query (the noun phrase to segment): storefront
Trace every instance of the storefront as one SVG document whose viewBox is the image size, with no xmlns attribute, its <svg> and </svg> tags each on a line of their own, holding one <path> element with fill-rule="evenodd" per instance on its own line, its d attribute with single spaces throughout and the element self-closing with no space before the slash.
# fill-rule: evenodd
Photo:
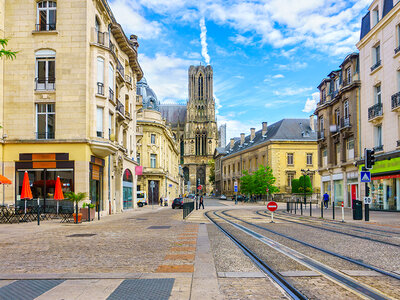
<svg viewBox="0 0 400 300">
<path fill-rule="evenodd" d="M 133 187 L 133 177 L 131 172 L 128 168 L 124 171 L 123 178 L 123 208 L 124 210 L 133 208 L 133 199 L 132 195 Z"/>
<path fill-rule="evenodd" d="M 91 155 L 91 160 L 89 164 L 89 188 L 90 186 L 89 194 L 89 198 L 92 204 L 95 204 L 97 212 L 104 210 L 103 197 L 103 177 L 105 161 L 101 159 Z"/>
</svg>

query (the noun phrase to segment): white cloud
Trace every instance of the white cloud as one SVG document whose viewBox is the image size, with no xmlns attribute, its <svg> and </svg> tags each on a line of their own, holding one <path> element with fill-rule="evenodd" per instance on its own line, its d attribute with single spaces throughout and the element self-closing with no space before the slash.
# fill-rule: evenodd
<svg viewBox="0 0 400 300">
<path fill-rule="evenodd" d="M 238 34 L 233 37 L 230 37 L 229 40 L 233 41 L 233 42 L 238 44 L 249 45 L 253 43 L 253 39 L 252 37 L 248 37 Z"/>
<path fill-rule="evenodd" d="M 284 65 L 285 64 L 275 64 L 276 69 L 283 70 L 288 70 L 293 71 L 306 68 L 309 65 L 305 62 L 301 62 L 297 61 L 295 62 Z"/>
<path fill-rule="evenodd" d="M 239 79 L 244 79 L 244 76 L 240 75 L 237 75 L 232 77 Z"/>
<path fill-rule="evenodd" d="M 277 74 L 273 76 L 272 77 L 272 78 L 277 79 L 285 78 L 286 77 L 282 74 Z"/>
<path fill-rule="evenodd" d="M 265 104 L 264 103 L 264 107 L 269 108 L 280 106 L 283 104 L 293 103 L 291 104 L 295 103 L 295 101 L 287 100 L 277 100 L 269 102 Z"/>
<path fill-rule="evenodd" d="M 302 111 L 308 113 L 312 112 L 316 109 L 317 103 L 319 100 L 319 96 L 320 96 L 319 92 L 316 92 L 312 94 L 312 98 L 308 98 L 306 101 L 304 108 Z"/>
<path fill-rule="evenodd" d="M 208 66 L 210 63 L 210 56 L 208 55 L 207 42 L 206 40 L 207 36 L 207 29 L 205 25 L 205 21 L 204 17 L 200 19 L 200 23 L 199 23 L 201 31 L 200 37 L 201 41 L 202 51 L 202 55 L 205 60 L 205 62 Z"/>
<path fill-rule="evenodd" d="M 274 94 L 277 96 L 292 96 L 304 93 L 312 90 L 312 88 L 311 87 L 303 88 L 296 88 L 288 87 L 282 90 L 274 91 Z"/>
</svg>

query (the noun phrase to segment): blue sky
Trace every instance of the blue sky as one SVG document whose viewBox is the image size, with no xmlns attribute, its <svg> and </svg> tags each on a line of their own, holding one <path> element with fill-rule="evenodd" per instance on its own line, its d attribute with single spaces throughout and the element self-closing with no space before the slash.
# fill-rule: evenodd
<svg viewBox="0 0 400 300">
<path fill-rule="evenodd" d="M 139 40 L 139 60 L 148 83 L 154 90 L 162 103 L 184 103 L 187 99 L 187 72 L 190 65 L 211 64 L 214 70 L 214 95 L 217 105 L 217 118 L 219 124 L 227 123 L 227 140 L 243 132 L 249 134 L 249 127 L 261 128 L 261 122 L 265 121 L 271 124 L 283 118 L 308 118 L 312 113 L 318 97 L 317 86 L 325 76 L 338 67 L 346 55 L 356 50 L 355 44 L 359 39 L 361 20 L 372 0 L 204 0 L 200 1 L 186 0 L 108 0 L 113 12 L 127 35 L 136 34 Z"/>
</svg>

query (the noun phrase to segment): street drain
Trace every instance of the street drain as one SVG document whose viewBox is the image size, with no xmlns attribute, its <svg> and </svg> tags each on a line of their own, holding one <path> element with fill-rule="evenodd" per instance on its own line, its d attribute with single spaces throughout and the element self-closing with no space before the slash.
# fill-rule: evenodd
<svg viewBox="0 0 400 300">
<path fill-rule="evenodd" d="M 172 226 L 151 226 L 146 229 L 167 229 L 171 227 Z"/>
<path fill-rule="evenodd" d="M 95 234 L 87 233 L 85 234 L 74 234 L 66 236 L 67 237 L 89 237 L 97 235 Z"/>
</svg>

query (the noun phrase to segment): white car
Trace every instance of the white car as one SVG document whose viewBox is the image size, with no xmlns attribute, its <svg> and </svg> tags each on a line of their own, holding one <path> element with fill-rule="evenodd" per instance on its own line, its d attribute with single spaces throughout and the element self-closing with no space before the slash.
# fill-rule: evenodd
<svg viewBox="0 0 400 300">
<path fill-rule="evenodd" d="M 221 195 L 220 198 L 221 200 L 225 200 L 228 198 L 224 195 Z"/>
</svg>

